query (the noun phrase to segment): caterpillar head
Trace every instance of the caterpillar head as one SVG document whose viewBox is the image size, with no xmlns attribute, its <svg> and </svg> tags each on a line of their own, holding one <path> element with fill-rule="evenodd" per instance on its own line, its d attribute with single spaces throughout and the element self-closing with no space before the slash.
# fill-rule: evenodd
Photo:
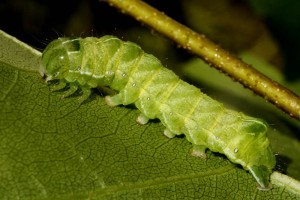
<svg viewBox="0 0 300 200">
<path fill-rule="evenodd" d="M 269 182 L 269 178 L 275 165 L 275 157 L 271 149 L 269 141 L 266 136 L 267 129 L 268 127 L 266 123 L 260 120 L 256 119 L 249 119 L 244 121 L 241 125 L 240 131 L 244 134 L 244 139 L 241 143 L 243 146 L 243 152 L 244 160 L 246 163 L 245 168 L 250 171 L 250 172 L 259 184 L 258 188 L 261 190 L 266 190 L 271 189 L 271 185 Z"/>
<path fill-rule="evenodd" d="M 70 54 L 73 52 L 77 52 L 78 46 L 79 46 L 78 39 L 63 38 L 59 38 L 48 44 L 48 45 L 44 51 L 42 57 L 42 65 L 40 71 L 41 75 L 46 75 L 47 76 L 46 80 L 49 81 L 49 80 L 58 79 L 62 78 L 66 72 L 68 72 L 70 64 Z"/>
</svg>

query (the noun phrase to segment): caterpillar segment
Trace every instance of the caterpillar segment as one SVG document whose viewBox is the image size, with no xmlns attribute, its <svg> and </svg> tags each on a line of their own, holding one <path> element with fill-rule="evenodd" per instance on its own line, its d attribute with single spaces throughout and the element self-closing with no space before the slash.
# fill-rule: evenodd
<svg viewBox="0 0 300 200">
<path fill-rule="evenodd" d="M 204 158 L 206 149 L 226 155 L 229 160 L 240 165 L 251 173 L 256 180 L 261 190 L 267 190 L 271 188 L 269 177 L 275 165 L 275 158 L 273 154 L 266 134 L 268 125 L 262 120 L 247 116 L 242 113 L 226 109 L 223 105 L 204 94 L 197 88 L 181 80 L 170 70 L 164 68 L 159 60 L 152 55 L 146 53 L 137 45 L 131 42 L 125 42 L 113 36 L 106 36 L 99 38 L 90 37 L 86 38 L 59 38 L 50 43 L 43 52 L 41 73 L 46 75 L 46 81 L 58 79 L 60 83 L 52 87 L 54 91 L 69 87 L 63 97 L 71 95 L 79 89 L 83 92 L 79 101 L 82 102 L 90 96 L 91 88 L 107 86 L 120 93 L 113 96 L 106 96 L 105 101 L 111 106 L 134 104 L 141 112 L 137 119 L 138 123 L 145 124 L 151 119 L 158 118 L 166 128 L 164 133 L 167 137 L 171 138 L 177 135 L 184 134 L 189 142 L 193 144 L 192 155 Z"/>
</svg>

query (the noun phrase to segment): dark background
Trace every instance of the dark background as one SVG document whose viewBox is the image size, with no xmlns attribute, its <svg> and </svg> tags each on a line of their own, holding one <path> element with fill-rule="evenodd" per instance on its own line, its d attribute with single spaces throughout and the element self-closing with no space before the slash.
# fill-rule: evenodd
<svg viewBox="0 0 300 200">
<path fill-rule="evenodd" d="M 300 0 L 221 0 L 217 1 L 205 0 L 191 0 L 187 1 L 183 0 L 148 0 L 147 2 L 162 11 L 179 21 L 201 32 L 206 34 L 216 42 L 233 52 L 239 52 L 249 48 L 254 42 L 260 42 L 255 39 L 261 34 L 261 27 L 268 32 L 279 50 L 278 53 L 265 59 L 280 69 L 289 81 L 294 81 L 300 78 L 300 42 L 299 38 L 300 32 Z M 22 41 L 40 50 L 44 49 L 45 45 L 50 41 L 60 36 L 100 36 L 108 34 L 113 34 L 125 39 L 136 41 L 145 36 L 140 31 L 148 32 L 155 36 L 158 35 L 132 18 L 121 13 L 106 3 L 95 0 L 15 0 L 1 0 L 0 7 L 0 29 L 16 37 Z M 199 10 L 199 17 L 191 14 L 192 12 L 187 5 L 191 3 L 199 5 L 204 10 Z M 176 49 L 173 54 L 175 58 L 185 59 L 187 54 L 181 50 Z M 150 51 L 157 52 L 150 44 L 146 45 L 145 45 Z M 166 53 L 161 52 L 161 57 L 166 57 Z M 207 18 L 203 17 L 203 13 L 208 14 Z M 162 43 L 167 46 L 173 43 Z M 269 49 L 265 49 L 260 52 L 267 52 Z M 168 53 L 171 50 L 165 49 Z"/>
</svg>

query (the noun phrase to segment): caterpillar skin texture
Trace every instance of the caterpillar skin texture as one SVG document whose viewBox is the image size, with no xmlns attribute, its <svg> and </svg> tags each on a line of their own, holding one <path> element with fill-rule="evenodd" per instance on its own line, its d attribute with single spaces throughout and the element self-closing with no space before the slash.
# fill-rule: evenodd
<svg viewBox="0 0 300 200">
<path fill-rule="evenodd" d="M 60 83 L 53 86 L 53 90 L 59 90 L 69 86 L 63 97 L 71 95 L 80 88 L 82 92 L 80 99 L 81 103 L 90 96 L 91 88 L 102 86 L 107 86 L 120 93 L 113 96 L 106 96 L 105 100 L 111 106 L 134 104 L 142 112 L 136 121 L 142 124 L 147 123 L 149 119 L 159 118 L 166 128 L 164 132 L 167 137 L 171 138 L 177 135 L 184 134 L 193 145 L 193 155 L 204 157 L 207 148 L 214 152 L 218 152 L 226 155 L 230 161 L 242 165 L 244 169 L 249 170 L 258 183 L 259 189 L 266 190 L 270 189 L 269 177 L 275 165 L 275 159 L 266 135 L 267 129 L 267 124 L 261 120 L 227 109 L 220 103 L 203 94 L 199 89 L 181 80 L 171 71 L 163 67 L 159 60 L 153 56 L 144 52 L 139 46 L 131 42 L 125 42 L 113 36 L 106 36 L 99 38 L 90 37 L 86 38 L 59 38 L 50 43 L 43 52 L 41 73 L 47 76 L 46 81 L 58 79 Z"/>
</svg>

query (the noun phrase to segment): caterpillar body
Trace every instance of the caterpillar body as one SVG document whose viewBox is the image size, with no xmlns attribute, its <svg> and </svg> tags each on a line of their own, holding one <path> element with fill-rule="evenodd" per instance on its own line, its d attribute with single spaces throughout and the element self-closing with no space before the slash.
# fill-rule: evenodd
<svg viewBox="0 0 300 200">
<path fill-rule="evenodd" d="M 218 152 L 226 155 L 230 161 L 241 165 L 244 169 L 249 170 L 258 183 L 258 188 L 264 190 L 270 189 L 269 177 L 275 165 L 275 158 L 266 135 L 267 125 L 264 121 L 227 109 L 220 103 L 203 94 L 199 89 L 183 81 L 171 71 L 163 67 L 159 60 L 153 56 L 144 52 L 141 47 L 131 42 L 125 42 L 113 36 L 104 36 L 100 38 L 91 37 L 85 38 L 59 38 L 50 43 L 43 52 L 41 73 L 45 75 L 47 81 L 58 79 L 60 84 L 54 86 L 52 90 L 58 90 L 70 86 L 63 96 L 69 96 L 81 88 L 82 94 L 79 101 L 85 101 L 90 95 L 92 87 L 107 86 L 120 93 L 113 96 L 106 96 L 105 99 L 108 105 L 112 106 L 133 104 L 142 112 L 136 120 L 141 124 L 146 124 L 149 119 L 158 118 L 166 128 L 164 133 L 167 137 L 171 138 L 177 135 L 184 134 L 189 142 L 193 144 L 193 155 L 204 157 L 207 148 L 214 152 Z"/>
</svg>

